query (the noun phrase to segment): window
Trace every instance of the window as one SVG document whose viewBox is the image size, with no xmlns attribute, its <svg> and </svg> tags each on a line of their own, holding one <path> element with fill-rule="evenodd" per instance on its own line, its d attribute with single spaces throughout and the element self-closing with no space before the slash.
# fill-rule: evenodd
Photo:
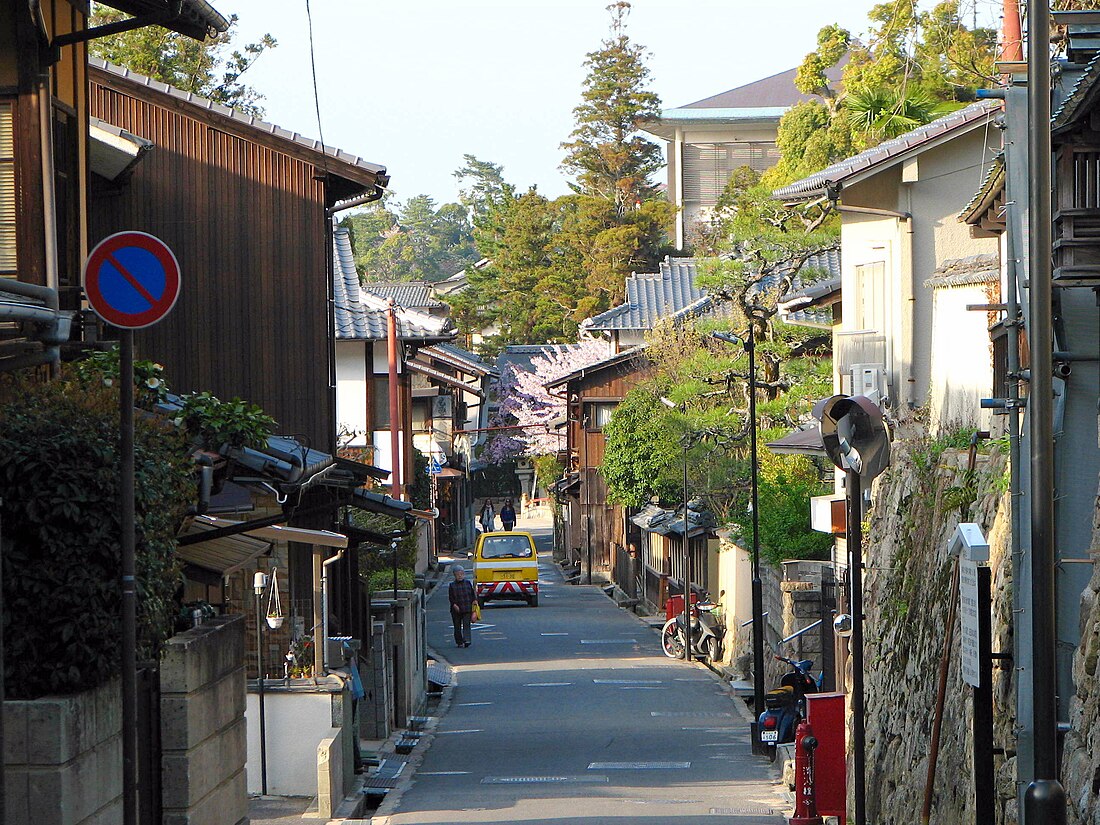
<svg viewBox="0 0 1100 825">
<path fill-rule="evenodd" d="M 519 535 L 511 536 L 494 536 L 486 538 L 482 541 L 481 555 L 484 559 L 507 558 L 531 558 L 533 554 L 530 540 L 525 536 Z"/>
<path fill-rule="evenodd" d="M 14 276 L 17 272 L 17 215 L 14 140 L 14 106 L 11 100 L 2 100 L 0 104 L 0 275 Z"/>
<path fill-rule="evenodd" d="M 600 403 L 589 403 L 585 405 L 585 428 L 590 431 L 597 430 L 603 430 L 609 421 L 613 412 L 617 405 L 617 402 L 606 403 L 605 401 Z"/>
<path fill-rule="evenodd" d="M 389 430 L 390 422 L 389 399 L 389 382 L 388 377 L 374 376 L 372 384 L 371 402 L 372 410 L 372 430 Z"/>
<path fill-rule="evenodd" d="M 684 144 L 683 149 L 683 180 L 684 200 L 712 205 L 717 201 L 734 172 L 745 165 L 760 173 L 775 165 L 779 159 L 779 153 L 774 143 L 766 142 L 745 142 L 738 143 Z"/>
<path fill-rule="evenodd" d="M 856 281 L 855 322 L 855 329 L 884 331 L 886 318 L 885 285 L 885 262 L 880 261 L 855 266 Z"/>
<path fill-rule="evenodd" d="M 412 405 L 412 428 L 414 432 L 428 432 L 431 428 L 430 423 L 432 419 L 431 411 L 433 399 L 415 399 Z"/>
</svg>

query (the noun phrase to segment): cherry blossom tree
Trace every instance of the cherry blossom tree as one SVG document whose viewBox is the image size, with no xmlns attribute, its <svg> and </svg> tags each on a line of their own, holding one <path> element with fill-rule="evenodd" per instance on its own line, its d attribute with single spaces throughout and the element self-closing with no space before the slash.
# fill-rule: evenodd
<svg viewBox="0 0 1100 825">
<path fill-rule="evenodd" d="M 532 359 L 530 370 L 511 364 L 505 366 L 495 390 L 500 404 L 489 425 L 495 427 L 523 427 L 498 433 L 488 441 L 482 457 L 491 463 L 498 464 L 517 458 L 556 454 L 563 446 L 565 431 L 554 426 L 566 417 L 566 402 L 564 398 L 550 393 L 544 385 L 609 356 L 609 350 L 607 342 L 587 337 L 576 344 L 562 345 L 548 345 L 545 354 Z"/>
</svg>

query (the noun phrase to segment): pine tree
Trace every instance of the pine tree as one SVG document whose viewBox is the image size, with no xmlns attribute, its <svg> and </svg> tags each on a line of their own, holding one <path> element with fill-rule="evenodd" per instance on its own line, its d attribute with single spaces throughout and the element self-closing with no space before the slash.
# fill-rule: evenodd
<svg viewBox="0 0 1100 825">
<path fill-rule="evenodd" d="M 640 124 L 659 116 L 659 96 L 646 89 L 650 72 L 645 62 L 647 49 L 631 42 L 624 29 L 631 6 L 626 0 L 620 0 L 607 7 L 612 17 L 610 36 L 602 42 L 602 48 L 588 54 L 585 63 L 588 73 L 583 83 L 582 102 L 574 110 L 576 127 L 571 134 L 572 140 L 561 145 L 567 152 L 562 168 L 576 177 L 575 189 L 578 193 L 602 198 L 613 202 L 618 213 L 622 214 L 656 193 L 650 177 L 663 166 L 660 148 L 640 134 Z"/>
</svg>

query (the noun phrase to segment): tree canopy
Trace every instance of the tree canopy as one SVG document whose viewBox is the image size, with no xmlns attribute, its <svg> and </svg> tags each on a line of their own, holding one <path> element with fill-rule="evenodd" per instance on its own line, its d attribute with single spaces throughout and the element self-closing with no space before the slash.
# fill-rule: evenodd
<svg viewBox="0 0 1100 825">
<path fill-rule="evenodd" d="M 147 26 L 90 41 L 89 48 L 91 54 L 181 89 L 259 117 L 263 117 L 262 94 L 241 80 L 242 76 L 266 50 L 277 47 L 277 41 L 269 34 L 265 34 L 257 41 L 235 49 L 237 15 L 231 15 L 228 31 L 202 42 L 158 26 Z M 100 25 L 126 19 L 130 15 L 96 3 L 88 25 Z"/>
<path fill-rule="evenodd" d="M 401 204 L 388 197 L 344 218 L 341 224 L 350 229 L 356 265 L 361 277 L 368 281 L 439 281 L 460 271 L 479 258 L 466 208 L 462 204 L 450 203 L 437 207 L 433 199 L 426 195 L 418 195 Z"/>
</svg>

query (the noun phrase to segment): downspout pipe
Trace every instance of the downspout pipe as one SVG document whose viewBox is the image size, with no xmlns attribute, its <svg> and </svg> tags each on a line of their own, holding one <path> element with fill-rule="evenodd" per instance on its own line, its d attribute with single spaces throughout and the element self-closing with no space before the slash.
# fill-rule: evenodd
<svg viewBox="0 0 1100 825">
<path fill-rule="evenodd" d="M 399 404 L 398 357 L 397 310 L 396 302 L 391 297 L 388 301 L 387 316 L 387 339 L 390 429 L 391 445 L 391 497 L 398 500 L 402 499 L 403 464 L 401 452 L 401 428 Z"/>
<path fill-rule="evenodd" d="M 325 646 L 323 652 L 323 665 L 326 672 L 331 668 L 331 664 L 328 660 L 328 640 L 330 636 L 329 577 L 329 567 L 343 559 L 345 548 L 340 548 L 337 553 L 322 563 L 321 592 L 323 615 L 322 619 L 323 629 L 323 635 Z"/>
</svg>

